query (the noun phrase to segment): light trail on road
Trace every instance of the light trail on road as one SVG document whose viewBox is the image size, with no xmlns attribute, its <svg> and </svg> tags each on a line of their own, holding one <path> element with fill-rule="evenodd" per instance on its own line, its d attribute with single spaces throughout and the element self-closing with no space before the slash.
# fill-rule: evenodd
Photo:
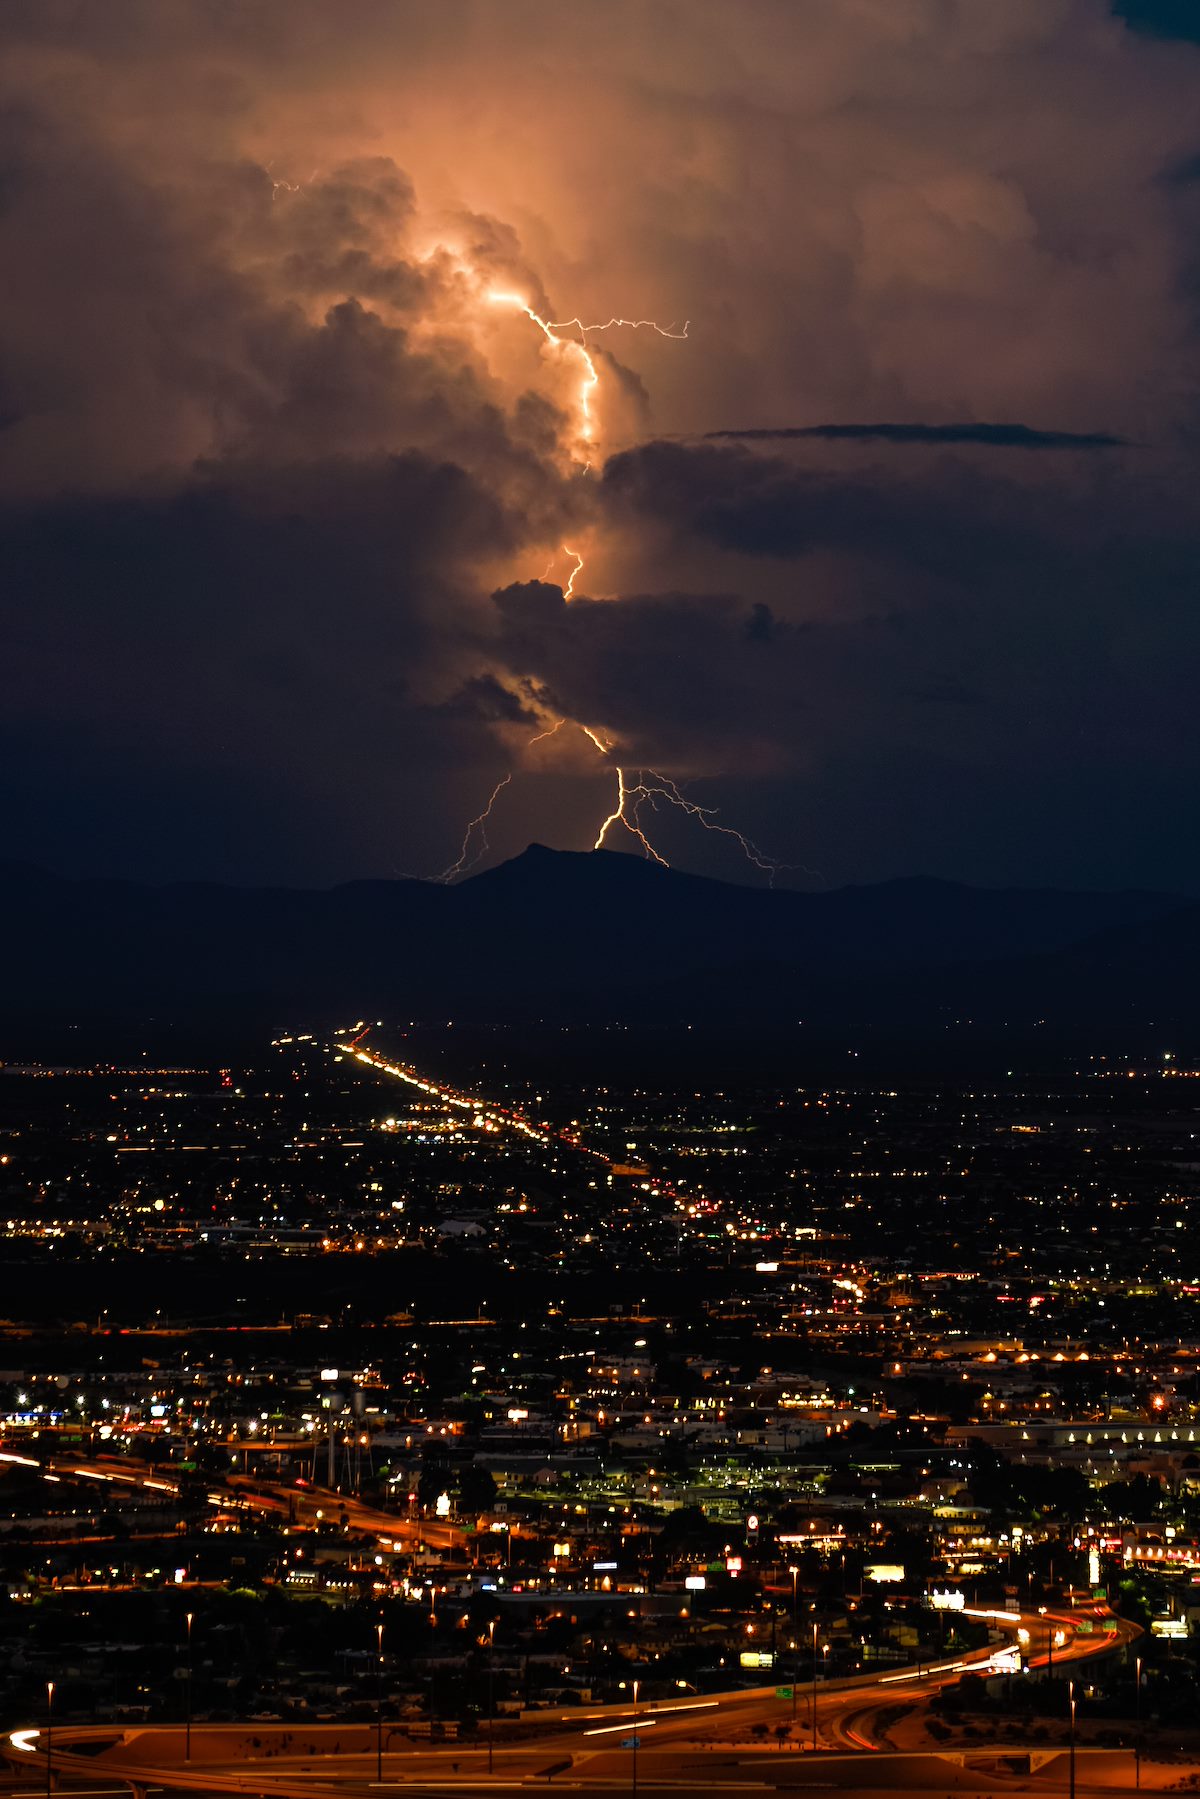
<svg viewBox="0 0 1200 1799">
<path fill-rule="evenodd" d="M 645 1747 L 644 1785 L 686 1789 L 845 1784 L 845 1772 L 859 1791 L 872 1784 L 861 1776 L 865 1756 L 881 1771 L 881 1785 L 929 1788 L 932 1768 L 950 1786 L 947 1758 L 962 1763 L 962 1746 L 897 1752 L 882 1749 L 863 1734 L 866 1717 L 885 1706 L 871 1702 L 896 1676 L 861 1675 L 822 1684 L 816 1706 L 816 1727 L 822 1738 L 838 1737 L 852 1747 L 801 1752 L 761 1751 L 763 1781 L 746 1781 L 733 1771 L 761 1764 L 724 1760 L 721 1753 L 760 1724 L 780 1723 L 784 1705 L 775 1687 L 744 1689 L 632 1710 L 627 1700 L 582 1716 L 568 1711 L 547 1712 L 543 1730 L 532 1739 L 494 1745 L 505 1769 L 500 1779 L 484 1777 L 486 1750 L 452 1742 L 440 1747 L 385 1751 L 386 1786 L 475 1794 L 486 1787 L 509 1788 L 546 1778 L 547 1757 L 569 1766 L 572 1792 L 628 1789 L 622 1749 L 594 1739 L 654 1728 L 654 1741 Z M 182 1765 L 183 1726 L 66 1727 L 55 1734 L 50 1773 L 70 1779 L 85 1758 L 90 1775 L 115 1776 L 144 1792 L 154 1789 L 256 1794 L 262 1799 L 316 1799 L 377 1791 L 372 1725 L 301 1726 L 309 1745 L 288 1768 L 276 1757 L 268 1774 L 257 1755 L 276 1733 L 296 1734 L 296 1724 L 254 1722 L 243 1725 L 192 1725 L 207 1750 L 225 1747 L 231 1755 L 204 1757 L 202 1768 Z M 1055 1661 L 1072 1664 L 1107 1653 L 1140 1635 L 1136 1626 L 1110 1616 L 1101 1635 L 1077 1627 L 1096 1622 L 1095 1607 L 1078 1613 L 996 1615 L 995 1623 L 1041 1634 L 1061 1625 L 1068 1636 Z M 968 1669 L 986 1670 L 998 1651 L 990 1646 L 955 1661 L 916 1671 L 918 1689 L 931 1694 Z M 16 1769 L 47 1768 L 38 1727 L 23 1727 L 9 1733 L 4 1754 Z M 314 1744 L 331 1740 L 340 1752 L 322 1754 Z M 807 1769 L 829 1771 L 830 1780 L 807 1779 Z M 1022 1745 L 1005 1741 L 1004 1755 L 1021 1754 Z M 353 1750 L 341 1748 L 348 1736 L 361 1740 Z"/>
</svg>

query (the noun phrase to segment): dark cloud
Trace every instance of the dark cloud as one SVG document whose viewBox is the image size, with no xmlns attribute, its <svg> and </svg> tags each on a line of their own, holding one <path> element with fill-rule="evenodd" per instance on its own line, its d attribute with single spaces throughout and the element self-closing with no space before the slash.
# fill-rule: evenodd
<svg viewBox="0 0 1200 1799">
<path fill-rule="evenodd" d="M 453 766 L 462 753 L 463 716 L 430 714 L 433 696 L 457 689 L 473 614 L 472 561 L 518 542 L 520 524 L 462 469 L 409 452 L 397 457 L 221 468 L 170 492 L 122 500 L 95 495 L 0 512 L 0 548 L 12 605 L 4 634 L 6 777 L 32 853 L 71 869 L 87 845 L 93 865 L 155 873 L 317 877 L 330 868 L 371 868 L 378 851 L 381 805 L 392 821 L 410 814 L 405 834 L 437 858 L 439 834 L 421 802 L 429 759 Z M 56 837 L 54 819 L 67 820 L 69 835 Z"/>
<path fill-rule="evenodd" d="M 443 714 L 477 720 L 487 724 L 503 724 L 527 726 L 535 730 L 541 723 L 541 714 L 535 704 L 531 704 L 529 694 L 516 691 L 488 671 L 470 677 L 440 708 Z"/>
<path fill-rule="evenodd" d="M 1193 0 L 1114 0 L 1112 12 L 1133 30 L 1152 36 L 1200 43 L 1200 16 Z"/>
<path fill-rule="evenodd" d="M 786 458 L 765 456 L 739 446 L 650 443 L 612 458 L 604 470 L 603 492 L 618 514 L 627 512 L 754 559 L 807 556 L 824 549 L 929 567 L 942 563 L 957 545 L 969 561 L 1000 552 L 1012 561 L 1036 529 L 1037 506 L 1014 506 L 1012 492 L 983 480 L 968 467 L 952 464 L 932 480 L 913 479 L 898 471 L 844 470 L 798 466 Z M 1008 517 L 998 517 L 1008 501 Z"/>
<path fill-rule="evenodd" d="M 1056 448 L 1089 449 L 1128 447 L 1127 439 L 1105 432 L 1079 432 L 1039 429 L 1016 423 L 975 422 L 950 424 L 904 423 L 834 423 L 787 427 L 758 427 L 705 431 L 704 440 L 768 441 L 775 440 L 814 440 L 836 442 L 877 441 L 900 444 L 966 444 L 1005 448 Z"/>
</svg>

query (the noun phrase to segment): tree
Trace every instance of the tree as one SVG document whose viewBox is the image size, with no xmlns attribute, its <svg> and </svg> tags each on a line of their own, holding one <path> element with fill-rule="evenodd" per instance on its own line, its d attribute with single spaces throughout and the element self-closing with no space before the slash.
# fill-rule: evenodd
<svg viewBox="0 0 1200 1799">
<path fill-rule="evenodd" d="M 495 1503 L 497 1492 L 496 1483 L 490 1471 L 480 1464 L 473 1462 L 466 1465 L 461 1472 L 458 1485 L 459 1508 L 464 1512 L 475 1513 L 490 1511 Z"/>
<path fill-rule="evenodd" d="M 434 1506 L 439 1496 L 446 1490 L 449 1483 L 449 1473 L 445 1463 L 431 1462 L 423 1466 L 417 1481 L 417 1490 L 419 1502 L 423 1509 L 428 1509 Z"/>
</svg>

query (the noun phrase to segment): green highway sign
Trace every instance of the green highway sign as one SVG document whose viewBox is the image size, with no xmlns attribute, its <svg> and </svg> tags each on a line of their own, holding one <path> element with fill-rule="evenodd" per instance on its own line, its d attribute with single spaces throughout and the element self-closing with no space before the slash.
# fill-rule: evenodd
<svg viewBox="0 0 1200 1799">
<path fill-rule="evenodd" d="M 793 1686 L 777 1686 L 775 1690 L 775 1696 L 780 1699 L 791 1699 L 794 1695 Z"/>
</svg>

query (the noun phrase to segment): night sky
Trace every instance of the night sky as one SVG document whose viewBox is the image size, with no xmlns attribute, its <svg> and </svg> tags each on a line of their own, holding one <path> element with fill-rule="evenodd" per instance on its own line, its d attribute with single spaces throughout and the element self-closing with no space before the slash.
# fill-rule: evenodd
<svg viewBox="0 0 1200 1799">
<path fill-rule="evenodd" d="M 927 873 L 985 883 L 1200 888 L 1198 357 L 1200 317 L 1200 8 L 1167 0 L 1039 0 L 575 0 L 335 0 L 7 0 L 0 17 L 0 554 L 4 591 L 4 853 L 70 874 L 313 883 L 444 871 L 499 781 L 484 866 L 530 842 L 589 849 L 617 797 L 617 767 L 658 771 L 639 816 L 658 852 L 682 868 L 762 883 L 736 843 L 668 803 L 667 785 L 748 835 L 800 887 Z M 608 844 L 642 853 L 618 821 Z"/>
</svg>

